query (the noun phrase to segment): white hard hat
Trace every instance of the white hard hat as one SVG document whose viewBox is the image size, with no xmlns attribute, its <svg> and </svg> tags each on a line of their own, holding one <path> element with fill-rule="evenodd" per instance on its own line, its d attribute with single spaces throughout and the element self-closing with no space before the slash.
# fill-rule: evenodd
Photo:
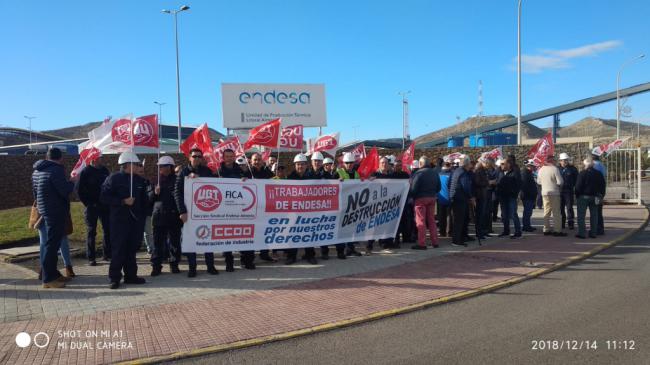
<svg viewBox="0 0 650 365">
<path fill-rule="evenodd" d="M 246 158 L 243 156 L 241 156 L 236 159 L 236 163 L 239 165 L 246 165 Z"/>
<path fill-rule="evenodd" d="M 420 167 L 419 162 L 419 160 L 413 160 L 411 164 L 411 168 L 414 169 L 418 168 Z"/>
<path fill-rule="evenodd" d="M 562 160 L 569 160 L 570 158 L 568 154 L 566 153 L 561 153 L 559 159 Z"/>
<path fill-rule="evenodd" d="M 501 166 L 503 164 L 504 160 L 500 158 L 499 157 L 496 161 L 496 165 L 499 166 Z"/>
<path fill-rule="evenodd" d="M 355 158 L 353 154 L 349 152 L 348 152 L 343 155 L 343 162 L 345 163 L 356 162 Z"/>
<path fill-rule="evenodd" d="M 387 156 L 389 164 L 393 165 L 395 164 L 396 156 L 392 155 L 388 155 L 390 156 Z"/>
<path fill-rule="evenodd" d="M 157 165 L 175 165 L 175 163 L 172 157 L 170 156 L 161 156 L 157 163 Z"/>
<path fill-rule="evenodd" d="M 456 164 L 460 164 L 461 160 L 459 158 L 455 158 L 453 162 Z"/>
<path fill-rule="evenodd" d="M 328 157 L 323 160 L 323 164 L 333 164 L 334 162 L 335 161 L 331 158 Z"/>
<path fill-rule="evenodd" d="M 318 151 L 316 152 L 314 152 L 311 156 L 311 160 L 323 160 L 324 158 L 322 153 Z"/>
<path fill-rule="evenodd" d="M 133 163 L 140 163 L 138 156 L 134 153 L 130 151 L 126 151 L 122 153 L 121 153 L 118 159 L 118 164 Z"/>
<path fill-rule="evenodd" d="M 593 149 L 591 153 L 593 154 L 591 155 L 597 156 L 601 156 L 602 154 L 601 148 L 597 147 Z"/>
<path fill-rule="evenodd" d="M 303 162 L 307 162 L 307 159 L 305 155 L 301 153 L 300 153 L 295 156 L 293 161 L 294 163 Z"/>
<path fill-rule="evenodd" d="M 528 159 L 525 164 L 528 165 L 533 165 L 535 164 L 533 159 Z"/>
</svg>

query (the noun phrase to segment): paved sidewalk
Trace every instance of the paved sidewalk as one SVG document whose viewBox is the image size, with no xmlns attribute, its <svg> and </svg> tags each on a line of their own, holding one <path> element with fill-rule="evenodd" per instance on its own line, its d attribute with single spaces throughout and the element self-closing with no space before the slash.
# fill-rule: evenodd
<svg viewBox="0 0 650 365">
<path fill-rule="evenodd" d="M 177 275 L 166 274 L 143 286 L 132 286 L 116 291 L 107 291 L 105 275 L 93 271 L 99 268 L 79 267 L 80 278 L 76 278 L 68 288 L 59 290 L 42 290 L 35 279 L 1 281 L 3 322 L 0 326 L 0 363 L 41 364 L 108 363 L 189 351 L 290 332 L 371 315 L 375 313 L 410 306 L 516 278 L 589 251 L 641 226 L 646 217 L 646 210 L 640 207 L 614 206 L 605 210 L 607 235 L 591 240 L 579 240 L 573 237 L 557 238 L 532 234 L 518 240 L 489 239 L 483 247 L 471 246 L 469 250 L 454 250 L 444 241 L 441 249 L 422 252 L 403 249 L 391 254 L 343 260 L 331 259 L 323 265 L 260 265 L 260 270 L 223 273 L 214 278 L 204 274 L 193 280 Z M 23 331 L 33 335 L 41 331 L 48 335 L 37 335 L 40 346 L 49 335 L 50 344 L 42 348 L 32 345 L 22 349 L 15 345 L 16 334 Z M 10 272 L 16 278 L 18 271 L 0 265 L 0 273 Z M 30 308 L 25 321 L 18 313 Z"/>
</svg>

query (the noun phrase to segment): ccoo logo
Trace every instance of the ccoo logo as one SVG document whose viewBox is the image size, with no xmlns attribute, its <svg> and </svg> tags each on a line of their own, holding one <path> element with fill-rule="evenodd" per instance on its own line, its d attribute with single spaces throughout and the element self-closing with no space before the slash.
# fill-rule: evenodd
<svg viewBox="0 0 650 365">
<path fill-rule="evenodd" d="M 216 186 L 210 185 L 204 185 L 195 191 L 193 199 L 196 206 L 199 209 L 206 212 L 212 211 L 218 208 L 222 201 L 222 195 L 220 191 Z"/>
<path fill-rule="evenodd" d="M 150 122 L 144 119 L 136 119 L 133 125 L 133 132 L 134 136 L 133 137 L 135 145 L 147 145 L 151 143 L 155 135 L 154 129 Z"/>
</svg>

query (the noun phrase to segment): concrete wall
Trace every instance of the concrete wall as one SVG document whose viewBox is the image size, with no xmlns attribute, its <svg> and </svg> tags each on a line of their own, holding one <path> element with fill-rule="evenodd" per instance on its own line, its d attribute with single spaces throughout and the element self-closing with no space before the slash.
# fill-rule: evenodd
<svg viewBox="0 0 650 365">
<path fill-rule="evenodd" d="M 33 200 L 32 196 L 31 177 L 34 163 L 44 156 L 0 156 L 0 209 L 5 209 L 31 205 Z M 482 147 L 478 148 L 460 147 L 451 148 L 441 147 L 440 148 L 416 149 L 416 158 L 424 154 L 433 159 L 455 152 L 461 152 L 467 154 L 474 159 L 478 158 L 482 152 L 490 150 L 494 147 Z M 573 143 L 566 145 L 556 145 L 556 154 L 567 152 L 578 161 L 590 151 L 588 143 Z M 140 159 L 145 159 L 145 173 L 151 181 L 155 181 L 157 155 L 140 155 Z M 503 146 L 504 154 L 514 154 L 520 164 L 526 159 L 526 154 L 531 146 Z M 108 168 L 112 171 L 117 171 L 117 155 L 105 155 L 103 158 Z M 76 157 L 64 156 L 65 173 L 69 173 L 76 162 Z M 281 153 L 279 158 L 292 170 L 293 153 Z M 184 155 L 172 154 L 177 164 L 186 164 L 187 160 Z M 402 150 L 381 150 L 379 155 L 399 154 Z"/>
</svg>

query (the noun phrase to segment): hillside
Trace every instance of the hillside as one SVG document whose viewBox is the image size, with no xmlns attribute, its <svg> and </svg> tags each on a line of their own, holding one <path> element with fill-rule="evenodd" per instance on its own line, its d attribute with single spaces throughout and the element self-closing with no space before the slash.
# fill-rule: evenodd
<svg viewBox="0 0 650 365">
<path fill-rule="evenodd" d="M 595 144 L 610 142 L 616 138 L 616 119 L 603 119 L 591 117 L 587 117 L 561 129 L 558 133 L 559 137 L 575 137 L 590 136 L 594 137 Z M 621 127 L 620 136 L 625 137 L 633 136 L 636 139 L 638 126 L 636 122 L 621 121 Z M 650 144 L 650 126 L 640 124 L 640 132 L 642 145 L 646 145 Z"/>
<path fill-rule="evenodd" d="M 439 138 L 443 138 L 467 131 L 471 131 L 477 128 L 499 122 L 514 117 L 511 115 L 495 115 L 493 116 L 484 116 L 480 118 L 476 117 L 471 117 L 455 125 L 432 132 L 420 136 L 415 139 L 415 143 L 425 143 Z M 546 134 L 546 131 L 533 125 L 523 124 L 522 127 L 522 137 L 525 139 L 531 139 L 540 138 Z M 513 125 L 512 127 L 504 128 L 502 132 L 509 133 L 516 133 L 517 127 Z"/>
</svg>

